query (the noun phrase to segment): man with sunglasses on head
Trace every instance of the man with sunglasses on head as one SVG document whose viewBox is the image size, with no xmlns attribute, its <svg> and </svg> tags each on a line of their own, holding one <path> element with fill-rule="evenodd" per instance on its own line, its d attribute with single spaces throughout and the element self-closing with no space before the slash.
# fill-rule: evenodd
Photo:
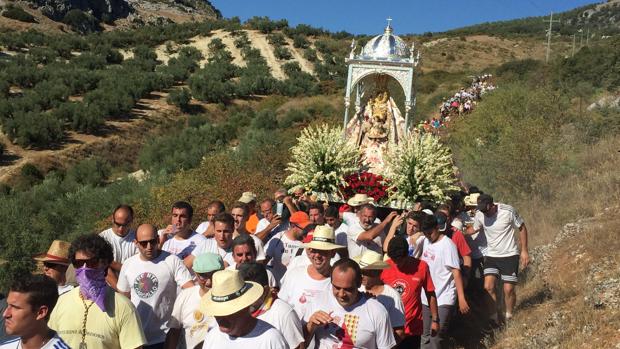
<svg viewBox="0 0 620 349">
<path fill-rule="evenodd" d="M 158 234 L 155 226 L 148 224 L 138 226 L 135 243 L 140 253 L 128 259 L 124 264 L 120 274 L 117 286 L 119 291 L 129 297 L 137 309 L 147 341 L 146 349 L 158 349 L 163 348 L 167 330 L 166 323 L 171 315 L 178 287 L 185 289 L 193 286 L 192 277 L 182 261 L 177 256 L 165 251 L 160 250 L 158 243 Z"/>
<path fill-rule="evenodd" d="M 0 349 L 66 349 L 70 347 L 53 331 L 47 325 L 50 315 L 58 300 L 58 295 L 55 282 L 50 278 L 44 275 L 27 275 L 12 283 L 8 296 L 8 307 L 2 312 L 7 334 L 18 337 L 0 343 Z"/>
<path fill-rule="evenodd" d="M 61 296 L 52 313 L 49 323 L 49 327 L 55 330 L 70 347 L 81 349 L 125 349 L 142 348 L 146 341 L 139 317 L 134 306 L 128 298 L 116 292 L 107 285 L 105 278 L 109 266 L 113 259 L 112 247 L 101 236 L 88 234 L 78 237 L 71 245 L 69 252 L 69 258 L 76 271 L 76 279 L 79 286 Z"/>
<path fill-rule="evenodd" d="M 172 313 L 167 325 L 170 329 L 166 337 L 164 349 L 176 349 L 178 344 L 180 348 L 194 349 L 203 340 L 207 332 L 216 325 L 214 318 L 206 315 L 199 310 L 201 299 L 212 287 L 212 277 L 215 272 L 224 269 L 224 263 L 221 256 L 215 253 L 203 253 L 196 257 L 193 264 L 193 270 L 196 276 L 196 281 L 197 285 L 183 290 L 181 292 L 175 301 Z"/>
<path fill-rule="evenodd" d="M 120 204 L 114 210 L 112 216 L 112 226 L 98 234 L 107 241 L 112 247 L 114 259 L 110 265 L 107 277 L 108 284 L 115 289 L 118 279 L 118 275 L 125 260 L 139 252 L 134 243 L 135 237 L 135 232 L 131 227 L 134 213 L 132 207 L 128 205 Z"/>
</svg>

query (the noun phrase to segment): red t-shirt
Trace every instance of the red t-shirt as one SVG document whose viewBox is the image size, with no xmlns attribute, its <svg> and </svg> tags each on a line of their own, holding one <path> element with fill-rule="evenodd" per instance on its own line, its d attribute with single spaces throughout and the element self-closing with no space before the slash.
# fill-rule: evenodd
<svg viewBox="0 0 620 349">
<path fill-rule="evenodd" d="M 460 257 L 467 256 L 471 255 L 471 250 L 462 232 L 454 227 L 451 227 L 452 231 L 451 241 L 452 240 L 453 241 L 457 248 L 458 253 Z"/>
<path fill-rule="evenodd" d="M 381 281 L 395 289 L 401 296 L 405 309 L 405 334 L 410 335 L 421 335 L 423 331 L 422 309 L 421 296 L 422 288 L 427 291 L 434 291 L 434 285 L 431 278 L 428 266 L 425 262 L 408 256 L 409 262 L 403 270 L 398 269 L 394 262 L 390 259 L 386 261 L 391 267 L 383 270 L 381 274 Z"/>
</svg>

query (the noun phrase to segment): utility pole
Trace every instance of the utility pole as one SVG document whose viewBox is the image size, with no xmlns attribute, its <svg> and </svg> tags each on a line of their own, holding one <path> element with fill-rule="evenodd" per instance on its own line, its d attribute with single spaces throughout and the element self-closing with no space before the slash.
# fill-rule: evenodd
<svg viewBox="0 0 620 349">
<path fill-rule="evenodd" d="M 588 46 L 589 42 L 589 36 L 590 38 L 589 30 L 589 26 L 587 27 L 586 42 L 586 46 Z"/>
<path fill-rule="evenodd" d="M 558 23 L 561 21 L 557 20 L 553 20 L 553 12 L 551 12 L 550 15 L 550 19 L 548 20 L 544 20 L 544 22 L 549 22 L 549 28 L 547 32 L 547 41 L 546 58 L 546 62 L 547 64 L 550 56 L 551 42 L 552 29 L 552 25 L 554 22 Z"/>
<path fill-rule="evenodd" d="M 572 54 L 571 57 L 574 57 L 575 51 L 576 35 L 577 34 L 573 34 L 572 50 Z"/>
</svg>

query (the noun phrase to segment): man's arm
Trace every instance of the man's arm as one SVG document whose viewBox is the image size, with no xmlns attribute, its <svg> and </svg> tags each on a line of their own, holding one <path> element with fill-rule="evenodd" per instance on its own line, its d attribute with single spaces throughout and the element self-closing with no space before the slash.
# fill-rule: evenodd
<svg viewBox="0 0 620 349">
<path fill-rule="evenodd" d="M 389 243 L 394 236 L 400 225 L 402 224 L 403 220 L 403 215 L 397 215 L 393 220 L 387 235 L 384 241 L 383 245 L 383 249 L 384 253 L 387 253 Z"/>
<path fill-rule="evenodd" d="M 521 248 L 520 257 L 520 261 L 522 268 L 526 268 L 529 263 L 528 242 L 528 232 L 525 223 L 523 223 L 519 229 L 519 236 Z"/>
<path fill-rule="evenodd" d="M 357 237 L 357 241 L 371 241 L 382 233 L 387 226 L 387 225 L 391 223 L 393 219 L 397 216 L 397 211 L 393 211 L 385 218 L 386 219 L 374 227 L 368 230 L 361 232 Z"/>
<path fill-rule="evenodd" d="M 427 291 L 425 290 L 431 314 L 431 321 L 432 319 L 431 328 L 431 336 L 436 336 L 440 329 L 438 308 L 437 299 L 434 291 Z"/>
<path fill-rule="evenodd" d="M 286 206 L 291 214 L 292 214 L 298 211 L 298 209 L 293 200 L 290 196 L 286 196 L 283 200 L 283 202 Z"/>
<path fill-rule="evenodd" d="M 323 311 L 316 311 L 310 318 L 307 323 L 303 326 L 304 334 L 305 346 L 308 347 L 317 328 L 329 324 L 333 319 L 330 314 Z"/>
<path fill-rule="evenodd" d="M 271 231 L 277 226 L 281 223 L 281 217 L 277 215 L 274 215 L 273 218 L 266 228 L 262 230 L 259 232 L 254 233 L 254 235 L 263 241 L 265 241 Z"/>
<path fill-rule="evenodd" d="M 452 268 L 451 271 L 456 285 L 459 309 L 462 314 L 465 314 L 469 312 L 469 307 L 465 297 L 463 282 L 459 268 Z"/>
</svg>

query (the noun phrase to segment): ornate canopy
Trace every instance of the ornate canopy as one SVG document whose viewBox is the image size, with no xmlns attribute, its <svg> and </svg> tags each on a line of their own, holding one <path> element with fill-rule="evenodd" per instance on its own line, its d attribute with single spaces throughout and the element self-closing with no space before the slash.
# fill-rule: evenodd
<svg viewBox="0 0 620 349">
<path fill-rule="evenodd" d="M 415 94 L 413 88 L 413 73 L 419 63 L 420 57 L 419 51 L 415 50 L 414 44 L 408 47 L 404 40 L 393 34 L 390 17 L 388 23 L 383 34 L 376 36 L 365 45 L 359 54 L 355 53 L 357 46 L 353 39 L 351 52 L 346 62 L 348 66 L 348 75 L 345 99 L 345 114 L 344 121 L 345 129 L 349 121 L 349 110 L 351 93 L 356 90 L 355 108 L 359 111 L 366 91 L 370 89 L 373 81 L 383 75 L 389 76 L 396 80 L 402 88 L 405 98 L 405 126 L 408 130 L 409 114 L 415 103 Z"/>
</svg>

